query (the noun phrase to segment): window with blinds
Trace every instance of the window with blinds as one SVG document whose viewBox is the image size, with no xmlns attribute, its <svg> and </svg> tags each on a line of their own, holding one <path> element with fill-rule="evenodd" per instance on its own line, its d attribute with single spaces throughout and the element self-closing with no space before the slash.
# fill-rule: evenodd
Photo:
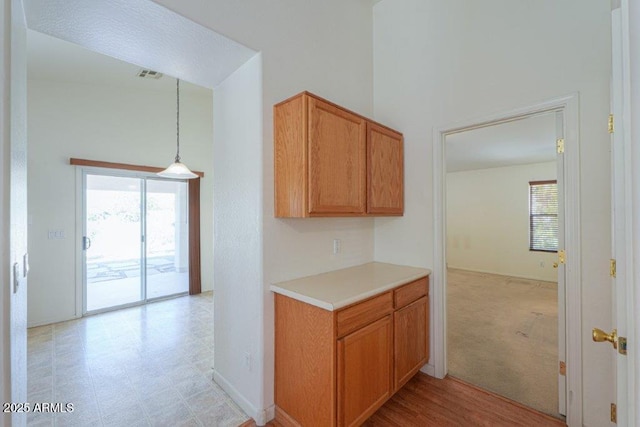
<svg viewBox="0 0 640 427">
<path fill-rule="evenodd" d="M 530 243 L 529 247 L 530 251 L 558 252 L 558 198 L 557 181 L 552 181 L 539 181 L 529 182 L 529 191 Z"/>
</svg>

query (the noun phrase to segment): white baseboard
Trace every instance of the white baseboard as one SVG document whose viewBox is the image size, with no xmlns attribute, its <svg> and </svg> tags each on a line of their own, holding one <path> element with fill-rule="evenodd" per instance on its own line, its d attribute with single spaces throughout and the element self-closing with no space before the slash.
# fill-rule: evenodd
<svg viewBox="0 0 640 427">
<path fill-rule="evenodd" d="M 435 377 L 435 366 L 431 364 L 425 364 L 420 370 L 420 372 L 424 373 L 430 376 Z"/>
<path fill-rule="evenodd" d="M 256 424 L 260 426 L 264 426 L 266 423 L 275 419 L 275 404 L 261 411 L 262 413 L 262 421 L 260 422 L 256 421 Z"/>
<path fill-rule="evenodd" d="M 27 324 L 27 328 L 31 328 L 36 327 L 48 325 L 56 323 L 64 322 L 72 320 L 74 320 L 82 318 L 81 314 L 80 316 L 75 315 L 71 317 L 66 317 L 52 320 L 48 320 L 30 323 Z"/>
<path fill-rule="evenodd" d="M 452 269 L 465 271 L 477 273 L 483 273 L 502 276 L 532 280 L 550 282 L 555 282 L 547 278 L 536 277 L 519 274 L 517 275 L 512 273 L 492 271 L 490 270 L 475 269 L 463 267 L 453 266 L 448 264 L 447 268 Z"/>
<path fill-rule="evenodd" d="M 273 405 L 267 408 L 259 410 L 252 405 L 241 393 L 218 372 L 214 368 L 213 375 L 213 379 L 231 398 L 245 413 L 255 421 L 258 426 L 263 426 L 268 422 L 275 418 L 275 406 Z"/>
</svg>

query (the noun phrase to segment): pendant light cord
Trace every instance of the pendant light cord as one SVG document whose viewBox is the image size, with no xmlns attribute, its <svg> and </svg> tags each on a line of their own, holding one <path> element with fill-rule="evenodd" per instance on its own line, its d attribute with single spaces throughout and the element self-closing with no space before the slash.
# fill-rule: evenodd
<svg viewBox="0 0 640 427">
<path fill-rule="evenodd" d="M 180 162 L 180 136 L 179 117 L 179 113 L 180 105 L 179 98 L 180 94 L 179 89 L 179 85 L 180 79 L 176 78 L 176 118 L 177 140 L 177 151 L 175 159 L 175 162 L 178 163 Z"/>
<path fill-rule="evenodd" d="M 180 162 L 180 112 L 179 114 L 180 106 L 180 80 L 176 77 L 176 152 L 175 161 L 164 170 L 159 172 L 158 175 L 164 178 L 179 179 L 187 179 L 198 178 L 198 174 L 192 172 L 187 166 Z"/>
</svg>

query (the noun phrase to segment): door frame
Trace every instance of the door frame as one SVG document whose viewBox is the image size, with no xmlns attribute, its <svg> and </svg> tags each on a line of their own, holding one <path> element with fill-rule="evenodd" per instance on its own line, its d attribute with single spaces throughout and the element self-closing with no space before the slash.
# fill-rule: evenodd
<svg viewBox="0 0 640 427">
<path fill-rule="evenodd" d="M 614 116 L 614 128 L 611 134 L 612 154 L 611 162 L 612 170 L 612 256 L 616 261 L 616 276 L 612 278 L 612 287 L 614 295 L 612 321 L 619 335 L 629 339 L 628 354 L 622 355 L 616 351 L 614 358 L 614 365 L 616 380 L 616 395 L 614 401 L 617 406 L 617 424 L 635 426 L 638 420 L 637 401 L 640 370 L 638 354 L 640 347 L 638 336 L 640 329 L 640 318 L 637 314 L 638 295 L 634 285 L 640 282 L 640 269 L 636 268 L 640 253 L 638 249 L 640 220 L 637 213 L 640 202 L 640 195 L 638 186 L 640 159 L 637 143 L 638 139 L 637 124 L 632 121 L 632 111 L 637 115 L 639 91 L 632 85 L 638 83 L 638 78 L 632 71 L 633 65 L 637 65 L 637 58 L 633 61 L 631 52 L 638 47 L 639 37 L 636 18 L 640 15 L 640 8 L 628 0 L 620 0 L 612 3 L 611 11 L 612 41 L 611 112 Z"/>
<path fill-rule="evenodd" d="M 566 360 L 567 408 L 566 420 L 568 425 L 582 425 L 582 364 L 581 271 L 580 169 L 579 124 L 579 93 L 573 93 L 568 95 L 524 107 L 435 128 L 433 134 L 434 250 L 434 266 L 432 274 L 433 286 L 433 313 L 434 337 L 432 342 L 434 375 L 440 379 L 447 375 L 446 284 L 446 162 L 445 140 L 447 135 L 520 119 L 537 114 L 554 111 L 562 111 L 564 120 L 564 137 L 565 141 L 564 168 L 565 198 L 564 202 L 565 222 L 565 248 L 567 255 L 567 263 L 565 267 L 565 280 Z"/>
<path fill-rule="evenodd" d="M 0 290 L 0 396 L 2 402 L 26 402 L 27 394 L 27 330 L 28 249 L 27 238 L 28 231 L 27 210 L 27 151 L 26 62 L 26 23 L 23 0 L 3 0 L 0 12 L 0 32 L 4 35 L 1 42 L 3 55 L 0 59 L 0 171 L 0 255 L 0 274 L 2 286 Z M 0 425 L 25 426 L 27 418 L 26 413 L 15 412 L 0 413 Z"/>
</svg>

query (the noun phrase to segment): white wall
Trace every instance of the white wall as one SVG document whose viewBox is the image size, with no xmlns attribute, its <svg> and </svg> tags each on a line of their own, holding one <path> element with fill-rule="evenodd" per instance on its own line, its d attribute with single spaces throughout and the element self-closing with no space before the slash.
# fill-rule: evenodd
<svg viewBox="0 0 640 427">
<path fill-rule="evenodd" d="M 263 300 L 253 305 L 254 300 L 247 294 L 238 310 L 252 316 L 250 320 L 264 328 L 241 337 L 242 330 L 231 321 L 225 324 L 230 330 L 231 346 L 223 347 L 216 340 L 216 357 L 228 357 L 230 370 L 246 370 L 242 351 L 251 341 L 260 347 L 250 357 L 261 362 L 241 378 L 230 378 L 239 392 L 248 397 L 256 408 L 270 408 L 273 402 L 273 298 L 267 287 L 271 283 L 372 261 L 374 236 L 372 219 L 274 219 L 273 214 L 273 104 L 306 89 L 364 115 L 372 115 L 372 8 L 370 0 L 343 1 L 339 0 L 284 2 L 227 1 L 219 0 L 204 2 L 172 0 L 155 0 L 183 15 L 260 52 L 262 59 L 262 141 L 255 141 L 251 150 L 262 150 L 263 224 L 258 233 L 262 236 L 264 273 L 262 283 L 258 284 Z M 245 288 L 236 287 L 236 281 L 221 283 L 216 276 L 216 293 L 220 293 L 222 287 L 240 301 L 244 296 Z M 332 254 L 333 238 L 341 238 L 343 251 L 339 257 Z M 254 389 L 260 387 L 261 396 L 254 401 Z M 236 273 L 229 271 L 226 276 L 230 278 Z M 219 352 L 227 352 L 229 356 L 220 356 Z"/>
<path fill-rule="evenodd" d="M 261 333 L 261 311 L 263 288 L 260 280 L 263 271 L 262 258 L 263 248 L 260 230 L 262 223 L 262 150 L 254 146 L 262 134 L 262 105 L 261 58 L 259 53 L 223 82 L 216 90 L 214 145 L 214 200 L 217 208 L 215 213 L 214 272 L 216 291 L 214 302 L 214 358 L 215 378 L 244 410 L 255 417 L 263 408 L 255 403 L 262 401 L 262 390 L 256 386 L 254 372 L 262 372 L 262 360 L 259 356 L 262 350 Z M 249 355 L 249 366 L 245 366 L 245 355 Z M 255 384 L 251 388 L 244 385 Z"/>
<path fill-rule="evenodd" d="M 541 163 L 447 173 L 447 184 L 447 251 L 446 256 L 448 267 L 538 280 L 557 281 L 557 271 L 552 265 L 558 257 L 555 253 L 529 251 L 529 181 L 556 180 L 556 162 Z"/>
<path fill-rule="evenodd" d="M 585 426 L 608 425 L 609 401 L 599 397 L 613 395 L 613 383 L 606 370 L 594 369 L 599 366 L 612 366 L 613 354 L 609 348 L 591 343 L 590 329 L 599 324 L 604 329 L 611 328 L 611 311 L 608 269 L 610 254 L 610 186 L 609 141 L 604 124 L 609 111 L 610 39 L 610 4 L 596 0 L 543 0 L 534 2 L 450 0 L 383 0 L 374 7 L 374 96 L 375 118 L 405 132 L 405 216 L 399 220 L 376 219 L 375 256 L 377 260 L 431 267 L 433 263 L 432 133 L 434 128 L 525 106 L 574 92 L 580 92 L 580 138 L 582 246 L 582 283 L 584 402 L 583 409 Z"/>
<path fill-rule="evenodd" d="M 160 91 L 35 80 L 28 82 L 29 180 L 29 246 L 31 266 L 30 285 L 28 301 L 29 325 L 45 324 L 69 319 L 82 314 L 76 312 L 76 244 L 81 237 L 76 235 L 76 204 L 76 167 L 69 165 L 69 157 L 163 167 L 172 162 L 175 155 L 175 89 Z M 212 95 L 196 95 L 181 89 L 180 129 L 181 135 L 181 157 L 190 168 L 206 172 L 201 182 L 201 246 L 202 290 L 213 289 L 213 214 Z M 48 230 L 64 230 L 65 240 L 48 240 Z"/>
</svg>

